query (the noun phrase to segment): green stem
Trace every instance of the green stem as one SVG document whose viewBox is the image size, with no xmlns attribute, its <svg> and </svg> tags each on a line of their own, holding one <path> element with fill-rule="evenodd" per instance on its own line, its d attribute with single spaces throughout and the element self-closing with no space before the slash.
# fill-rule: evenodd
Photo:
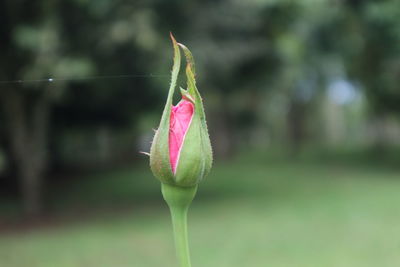
<svg viewBox="0 0 400 267">
<path fill-rule="evenodd" d="M 189 248 L 188 240 L 187 225 L 187 215 L 188 209 L 195 195 L 197 190 L 197 186 L 193 187 L 179 187 L 166 184 L 162 184 L 162 194 L 170 209 L 171 214 L 174 233 L 175 245 L 178 259 L 179 259 L 181 267 L 191 267 Z"/>
</svg>

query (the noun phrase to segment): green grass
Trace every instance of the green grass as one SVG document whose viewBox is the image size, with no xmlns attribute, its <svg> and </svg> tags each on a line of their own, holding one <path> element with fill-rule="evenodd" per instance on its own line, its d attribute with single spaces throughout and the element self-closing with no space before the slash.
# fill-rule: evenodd
<svg viewBox="0 0 400 267">
<path fill-rule="evenodd" d="M 193 266 L 222 267 L 252 267 L 275 266 L 314 267 L 400 266 L 400 179 L 399 169 L 376 167 L 370 164 L 353 166 L 346 164 L 316 163 L 312 161 L 291 162 L 267 159 L 242 158 L 230 163 L 217 163 L 210 176 L 202 183 L 197 197 L 192 205 L 189 216 L 189 227 Z M 53 209 L 66 209 L 77 206 L 91 209 L 99 206 L 108 207 L 127 205 L 125 210 L 49 227 L 20 232 L 16 231 L 0 234 L 0 266 L 9 267 L 104 267 L 108 266 L 119 267 L 131 266 L 144 267 L 176 266 L 171 229 L 168 212 L 159 192 L 159 185 L 144 166 L 130 170 L 104 173 L 77 183 L 72 181 L 62 186 L 67 196 L 59 198 L 56 191 L 52 198 L 55 203 Z"/>
</svg>

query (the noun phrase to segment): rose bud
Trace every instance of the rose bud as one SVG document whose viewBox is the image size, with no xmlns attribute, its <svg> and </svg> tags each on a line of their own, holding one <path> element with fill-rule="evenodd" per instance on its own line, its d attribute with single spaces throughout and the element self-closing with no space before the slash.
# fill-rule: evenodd
<svg viewBox="0 0 400 267">
<path fill-rule="evenodd" d="M 182 187 L 192 187 L 197 185 L 209 172 L 212 164 L 212 151 L 206 123 L 202 99 L 196 86 L 194 62 L 191 52 L 183 45 L 176 42 L 171 34 L 174 50 L 174 59 L 171 82 L 167 99 L 159 127 L 156 131 L 152 144 L 150 154 L 150 166 L 154 175 L 164 184 Z M 186 58 L 186 64 L 187 90 L 180 88 L 182 99 L 175 107 L 172 103 L 181 62 L 180 47 L 183 51 Z"/>
</svg>

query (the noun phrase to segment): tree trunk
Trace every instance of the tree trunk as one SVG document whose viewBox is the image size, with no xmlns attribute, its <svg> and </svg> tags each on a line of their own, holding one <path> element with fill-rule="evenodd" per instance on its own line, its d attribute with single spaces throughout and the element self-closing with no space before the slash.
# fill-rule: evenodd
<svg viewBox="0 0 400 267">
<path fill-rule="evenodd" d="M 43 88 L 43 93 L 39 95 L 33 101 L 29 109 L 23 90 L 14 89 L 1 92 L 2 105 L 7 125 L 7 135 L 13 155 L 9 155 L 14 159 L 20 184 L 20 190 L 22 195 L 24 212 L 27 216 L 36 216 L 42 211 L 42 189 L 43 175 L 47 165 L 47 152 L 46 147 L 49 116 L 49 103 L 47 97 L 47 90 Z"/>
<path fill-rule="evenodd" d="M 224 108 L 220 108 L 222 109 L 218 111 L 211 111 L 209 115 L 210 119 L 209 118 L 208 122 L 212 127 L 209 128 L 211 137 L 214 155 L 216 158 L 227 159 L 231 158 L 234 154 L 235 150 L 234 143 L 234 132 L 230 129 L 229 116 L 228 112 Z"/>
<path fill-rule="evenodd" d="M 301 147 L 303 143 L 305 135 L 304 130 L 305 132 L 305 104 L 299 102 L 299 101 L 292 99 L 290 103 L 287 120 L 288 133 L 290 148 L 289 148 L 292 156 L 297 156 L 301 150 Z"/>
<path fill-rule="evenodd" d="M 24 213 L 27 217 L 32 217 L 36 216 L 40 214 L 42 210 L 42 172 L 32 164 L 26 161 L 27 166 L 20 167 L 19 170 L 20 183 Z"/>
</svg>

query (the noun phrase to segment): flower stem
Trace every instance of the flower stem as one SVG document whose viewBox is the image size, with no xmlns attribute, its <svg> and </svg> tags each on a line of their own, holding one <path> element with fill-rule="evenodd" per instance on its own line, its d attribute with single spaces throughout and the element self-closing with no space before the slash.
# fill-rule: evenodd
<svg viewBox="0 0 400 267">
<path fill-rule="evenodd" d="M 172 222 L 174 233 L 175 244 L 177 256 L 180 262 L 180 267 L 191 267 L 189 248 L 188 240 L 187 225 L 187 215 L 188 209 L 195 195 L 197 190 L 197 186 L 191 187 L 182 187 L 174 186 L 162 183 L 162 192 L 163 196 L 169 207 L 172 219 Z"/>
</svg>

